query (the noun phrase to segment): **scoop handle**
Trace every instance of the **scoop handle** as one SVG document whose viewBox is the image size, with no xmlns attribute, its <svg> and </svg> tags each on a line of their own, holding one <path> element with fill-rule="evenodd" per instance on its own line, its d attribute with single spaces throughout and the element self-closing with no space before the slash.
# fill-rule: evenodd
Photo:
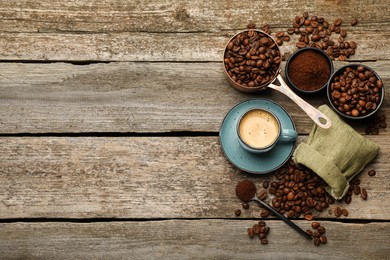
<svg viewBox="0 0 390 260">
<path fill-rule="evenodd" d="M 263 207 L 272 212 L 272 214 L 282 220 L 291 227 L 306 238 L 310 240 L 312 240 L 312 236 L 311 236 L 298 226 L 290 220 L 278 212 L 272 207 L 267 204 L 256 197 L 255 196 L 252 200 L 257 202 L 258 203 Z"/>
<path fill-rule="evenodd" d="M 331 127 L 331 122 L 330 118 L 312 106 L 297 95 L 290 89 L 284 81 L 282 77 L 279 72 L 278 77 L 274 78 L 279 80 L 280 86 L 274 84 L 274 82 L 268 85 L 268 87 L 276 90 L 286 95 L 287 96 L 298 105 L 301 109 L 305 111 L 308 115 L 316 124 L 322 128 L 326 129 Z"/>
</svg>

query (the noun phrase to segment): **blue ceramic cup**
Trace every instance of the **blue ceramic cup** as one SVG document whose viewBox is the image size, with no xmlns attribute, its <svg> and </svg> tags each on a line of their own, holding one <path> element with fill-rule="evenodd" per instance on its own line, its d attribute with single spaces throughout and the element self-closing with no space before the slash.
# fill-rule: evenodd
<svg viewBox="0 0 390 260">
<path fill-rule="evenodd" d="M 239 141 L 243 148 L 248 151 L 254 153 L 264 153 L 269 151 L 279 142 L 293 142 L 297 139 L 298 133 L 293 129 L 284 129 L 281 124 L 277 116 L 271 111 L 261 108 L 251 108 L 242 114 L 237 121 L 237 133 Z"/>
</svg>

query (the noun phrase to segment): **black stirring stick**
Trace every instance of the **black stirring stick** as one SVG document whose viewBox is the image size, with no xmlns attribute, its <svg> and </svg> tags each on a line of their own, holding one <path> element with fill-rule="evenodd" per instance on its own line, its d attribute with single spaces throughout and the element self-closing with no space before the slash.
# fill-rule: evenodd
<svg viewBox="0 0 390 260">
<path fill-rule="evenodd" d="M 311 236 L 298 226 L 294 223 L 278 212 L 272 207 L 267 204 L 261 200 L 256 196 L 256 187 L 254 183 L 250 181 L 246 180 L 244 180 L 237 183 L 236 188 L 236 194 L 238 198 L 245 202 L 254 201 L 258 203 L 263 207 L 272 212 L 272 214 L 282 220 L 291 227 L 306 238 L 310 240 L 312 240 L 312 236 Z"/>
</svg>

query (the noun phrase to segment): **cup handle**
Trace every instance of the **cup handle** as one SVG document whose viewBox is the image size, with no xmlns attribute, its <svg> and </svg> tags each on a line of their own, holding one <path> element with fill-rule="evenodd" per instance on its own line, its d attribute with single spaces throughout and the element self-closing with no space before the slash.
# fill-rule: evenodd
<svg viewBox="0 0 390 260">
<path fill-rule="evenodd" d="M 291 129 L 282 129 L 281 132 L 279 139 L 280 142 L 291 142 L 296 140 L 298 136 L 298 134 L 295 130 Z"/>
</svg>

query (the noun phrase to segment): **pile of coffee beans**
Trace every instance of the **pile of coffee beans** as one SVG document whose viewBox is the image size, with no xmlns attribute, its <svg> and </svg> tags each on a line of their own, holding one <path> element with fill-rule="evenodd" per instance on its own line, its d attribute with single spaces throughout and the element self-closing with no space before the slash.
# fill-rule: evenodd
<svg viewBox="0 0 390 260">
<path fill-rule="evenodd" d="M 320 244 L 325 244 L 327 243 L 327 239 L 326 234 L 325 236 L 326 231 L 325 227 L 320 224 L 321 223 L 314 221 L 316 222 L 312 222 L 311 227 L 314 229 L 309 229 L 305 232 L 308 232 L 306 233 L 313 237 L 313 242 L 315 246 L 320 246 Z"/>
<path fill-rule="evenodd" d="M 270 228 L 267 226 L 265 221 L 259 221 L 259 222 L 253 225 L 253 227 L 248 228 L 247 231 L 248 236 L 252 239 L 253 238 L 257 235 L 260 240 L 261 244 L 266 245 L 264 244 L 268 244 L 267 234 L 268 235 L 270 231 Z"/>
<path fill-rule="evenodd" d="M 268 191 L 270 194 L 274 195 L 271 202 L 272 205 L 276 210 L 282 214 L 286 214 L 289 218 L 301 216 L 303 214 L 306 220 L 312 220 L 313 216 L 311 210 L 316 210 L 320 212 L 329 207 L 329 205 L 334 203 L 334 199 L 327 193 L 324 187 L 326 186 L 324 181 L 312 171 L 305 167 L 297 166 L 291 159 L 286 165 L 279 169 L 275 175 L 276 179 L 275 181 L 271 182 Z"/>
<path fill-rule="evenodd" d="M 383 114 L 379 115 L 375 115 L 371 121 L 372 122 L 369 122 L 365 130 L 366 135 L 367 134 L 378 135 L 381 128 L 385 129 L 387 126 L 386 120 L 386 116 Z"/>
<path fill-rule="evenodd" d="M 270 82 L 276 75 L 280 66 L 281 60 L 281 55 L 277 45 L 272 38 L 260 31 L 249 29 L 238 34 L 228 43 L 224 55 L 224 65 L 227 73 L 233 81 L 245 87 L 249 87 L 250 88 L 262 86 Z"/>
<path fill-rule="evenodd" d="M 372 70 L 365 66 L 352 66 L 350 67 L 346 67 L 344 71 L 339 75 L 333 78 L 330 87 L 330 94 L 332 103 L 340 112 L 349 116 L 356 117 L 363 116 L 371 113 L 376 110 L 377 107 L 381 100 L 381 88 L 383 87 L 383 83 Z"/>
<path fill-rule="evenodd" d="M 299 34 L 299 39 L 296 45 L 299 48 L 303 48 L 307 46 L 314 47 L 324 50 L 329 56 L 332 59 L 338 58 L 340 60 L 344 60 L 355 54 L 355 50 L 357 47 L 356 41 L 346 41 L 347 31 L 341 27 L 343 20 L 340 18 L 336 19 L 333 23 L 329 22 L 323 17 L 309 14 L 308 12 L 304 12 L 302 16 L 296 16 L 294 20 L 291 28 L 287 29 L 287 33 L 291 35 L 294 34 Z M 339 35 L 337 40 L 331 38 L 332 33 L 335 33 Z M 353 27 L 358 23 L 355 18 L 351 23 Z"/>
</svg>

